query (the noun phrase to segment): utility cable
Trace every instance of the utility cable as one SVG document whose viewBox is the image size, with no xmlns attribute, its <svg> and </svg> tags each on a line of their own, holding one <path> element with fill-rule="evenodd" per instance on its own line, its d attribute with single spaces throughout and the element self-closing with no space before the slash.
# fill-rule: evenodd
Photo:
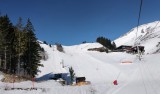
<svg viewBox="0 0 160 94">
<path fill-rule="evenodd" d="M 152 89 L 155 93 L 153 94 L 157 94 L 156 90 L 153 86 L 153 82 L 152 84 L 151 79 L 155 82 L 155 84 L 157 84 L 154 79 L 150 69 L 147 63 L 146 62 L 144 66 L 144 64 L 145 63 L 141 64 L 143 67 L 144 68 L 148 70 L 144 71 L 150 75 L 147 77 L 151 77 L 150 81 L 149 79 L 148 82 L 149 82 Z M 141 61 L 143 62 L 145 61 Z M 146 66 L 145 67 L 145 65 L 146 65 Z"/>
</svg>

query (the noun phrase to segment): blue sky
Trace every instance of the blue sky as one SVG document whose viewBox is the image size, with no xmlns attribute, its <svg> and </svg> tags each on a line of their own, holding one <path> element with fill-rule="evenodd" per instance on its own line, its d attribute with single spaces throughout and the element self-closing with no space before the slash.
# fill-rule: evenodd
<svg viewBox="0 0 160 94">
<path fill-rule="evenodd" d="M 53 44 L 56 42 L 60 43 L 64 45 L 70 45 L 79 44 L 83 42 L 84 41 L 91 42 L 95 42 L 96 38 L 100 36 L 103 36 L 113 40 L 124 34 L 137 25 L 138 14 L 140 2 L 140 0 L 0 0 L 0 11 L 2 16 L 6 14 L 10 17 L 11 23 L 12 21 L 15 25 L 19 16 L 23 18 L 23 22 L 25 25 L 27 17 L 28 18 L 30 18 L 34 26 L 36 35 L 39 40 L 46 41 Z M 160 20 L 160 0 L 143 0 L 142 14 L 141 17 L 140 24 L 148 23 L 153 21 Z"/>
</svg>

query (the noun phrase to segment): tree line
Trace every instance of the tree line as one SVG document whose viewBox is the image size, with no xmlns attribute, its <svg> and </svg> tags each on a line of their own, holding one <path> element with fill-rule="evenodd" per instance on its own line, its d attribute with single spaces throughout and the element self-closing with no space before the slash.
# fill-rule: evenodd
<svg viewBox="0 0 160 94">
<path fill-rule="evenodd" d="M 35 31 L 30 19 L 28 17 L 26 25 L 24 27 L 21 16 L 20 18 L 19 18 L 16 25 L 13 25 L 7 15 L 3 15 L 5 16 L 0 16 L 0 70 L 6 73 L 10 74 L 14 74 L 18 76 L 22 76 L 29 77 L 29 78 L 33 77 L 37 74 L 38 70 L 38 67 L 41 66 L 40 61 L 41 57 L 40 57 L 39 53 L 41 50 L 41 48 L 37 40 L 36 36 L 34 32 Z"/>
<path fill-rule="evenodd" d="M 105 47 L 111 50 L 113 50 L 117 47 L 116 46 L 115 42 L 113 42 L 109 39 L 104 37 L 99 37 L 96 39 L 96 43 L 97 42 L 101 44 Z"/>
</svg>

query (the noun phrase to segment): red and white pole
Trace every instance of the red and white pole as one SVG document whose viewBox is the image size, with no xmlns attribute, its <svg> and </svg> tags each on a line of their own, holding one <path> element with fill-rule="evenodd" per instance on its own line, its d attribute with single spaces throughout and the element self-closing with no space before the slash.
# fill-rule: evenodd
<svg viewBox="0 0 160 94">
<path fill-rule="evenodd" d="M 33 88 L 32 86 L 33 89 L 34 87 L 35 78 L 33 76 L 32 81 Z"/>
</svg>

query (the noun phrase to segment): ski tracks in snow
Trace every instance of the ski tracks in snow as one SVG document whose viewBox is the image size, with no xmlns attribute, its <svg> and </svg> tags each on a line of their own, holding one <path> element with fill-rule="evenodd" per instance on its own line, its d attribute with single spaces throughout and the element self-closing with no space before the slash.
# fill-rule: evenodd
<svg viewBox="0 0 160 94">
<path fill-rule="evenodd" d="M 159 94 L 155 86 L 157 86 L 154 84 L 157 84 L 156 81 L 153 76 L 151 70 L 151 68 L 148 64 L 148 62 L 144 62 L 143 59 L 139 65 L 140 65 L 140 66 L 143 78 L 143 81 L 146 87 L 146 94 Z"/>
<path fill-rule="evenodd" d="M 150 63 L 143 61 L 145 60 L 143 60 L 136 63 L 138 64 L 137 68 L 126 84 L 120 87 L 113 88 L 113 90 L 110 90 L 113 92 L 109 92 L 106 94 L 138 94 L 136 93 L 141 94 L 160 94 L 160 92 L 158 90 L 158 86 L 159 86 L 156 82 L 156 78 L 155 80 L 152 74 L 151 68 L 148 64 Z M 158 85 L 155 85 L 156 84 Z"/>
</svg>

